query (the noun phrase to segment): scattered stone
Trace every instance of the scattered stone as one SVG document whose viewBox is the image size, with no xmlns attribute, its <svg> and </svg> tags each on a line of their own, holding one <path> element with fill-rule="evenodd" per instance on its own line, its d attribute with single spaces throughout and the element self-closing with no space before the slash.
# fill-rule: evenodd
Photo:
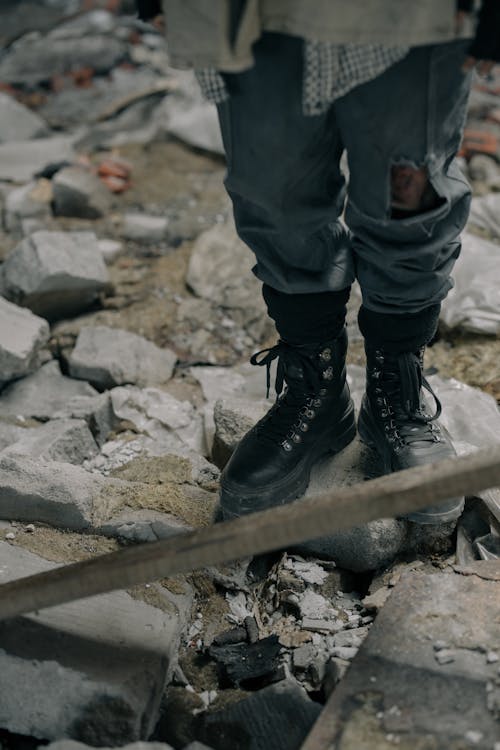
<svg viewBox="0 0 500 750">
<path fill-rule="evenodd" d="M 311 643 L 307 643 L 295 649 L 294 649 L 292 657 L 294 671 L 305 672 L 309 667 L 317 651 L 316 647 Z"/>
<path fill-rule="evenodd" d="M 256 621 L 254 617 L 250 616 L 246 616 L 244 619 L 244 623 L 247 633 L 247 638 L 249 643 L 256 643 L 259 639 L 259 629 Z"/>
<path fill-rule="evenodd" d="M 350 629 L 339 632 L 334 635 L 334 641 L 335 647 L 352 647 L 358 649 L 361 645 L 368 633 L 368 628 L 364 627 Z"/>
<path fill-rule="evenodd" d="M 300 747 L 321 710 L 321 706 L 308 698 L 306 692 L 294 680 L 286 679 L 274 685 L 269 686 L 238 702 L 229 705 L 218 711 L 202 715 L 202 725 L 199 730 L 199 739 L 221 750 L 232 750 L 241 745 L 241 738 L 245 738 L 245 750 L 288 750 Z"/>
<path fill-rule="evenodd" d="M 73 419 L 54 419 L 39 427 L 25 430 L 25 435 L 19 440 L 3 450 L 3 455 L 27 456 L 33 458 L 40 458 L 46 461 L 58 461 L 81 465 L 87 459 L 97 454 L 98 450 L 96 443 L 85 421 Z"/>
<path fill-rule="evenodd" d="M 358 652 L 358 648 L 352 647 L 335 647 L 332 651 L 333 656 L 337 657 L 343 660 L 348 661 L 352 660 Z"/>
<path fill-rule="evenodd" d="M 52 181 L 53 189 L 54 213 L 59 216 L 76 217 L 90 219 L 96 219 L 106 214 L 110 209 L 112 203 L 110 194 L 100 179 L 83 167 L 71 166 L 58 171 Z"/>
<path fill-rule="evenodd" d="M 0 331 L 0 386 L 35 371 L 40 366 L 41 354 L 49 339 L 49 326 L 47 321 L 28 310 L 11 303 L 0 297 L 0 316 L 1 320 Z"/>
<path fill-rule="evenodd" d="M 8 385 L 0 395 L 0 412 L 4 415 L 31 417 L 41 420 L 47 420 L 69 408 L 72 399 L 78 397 L 94 397 L 99 394 L 87 383 L 63 376 L 58 362 L 54 360 L 45 364 L 33 374 Z M 72 412 L 71 416 L 79 416 Z"/>
<path fill-rule="evenodd" d="M 381 609 L 385 604 L 391 593 L 391 588 L 387 587 L 381 587 L 375 592 L 365 597 L 362 601 L 365 609 L 377 611 Z"/>
<path fill-rule="evenodd" d="M 0 679 L 0 724 L 12 732 L 50 740 L 68 736 L 95 745 L 112 747 L 148 737 L 156 724 L 164 685 L 173 667 L 184 621 L 191 602 L 168 598 L 168 592 L 164 588 L 165 606 L 161 609 L 134 598 L 124 592 L 115 592 L 48 609 L 37 614 L 1 622 Z M 0 542 L 0 578 L 2 582 L 50 569 L 56 566 L 21 548 Z"/>
<path fill-rule="evenodd" d="M 468 170 L 469 176 L 472 180 L 483 183 L 490 189 L 497 188 L 500 184 L 500 169 L 495 159 L 485 154 L 477 154 L 472 156 L 468 163 Z"/>
<path fill-rule="evenodd" d="M 468 730 L 464 736 L 467 742 L 474 746 L 479 744 L 482 740 L 484 736 L 482 732 L 477 730 Z"/>
<path fill-rule="evenodd" d="M 272 635 L 253 644 L 239 643 L 231 645 L 218 646 L 214 643 L 209 649 L 209 655 L 217 662 L 219 670 L 219 679 L 222 688 L 233 685 L 249 690 L 255 690 L 275 680 L 276 671 L 279 666 L 278 660 L 281 648 L 278 636 Z M 241 629 L 245 635 L 245 630 Z"/>
<path fill-rule="evenodd" d="M 174 536 L 180 533 L 185 533 L 192 530 L 192 527 L 185 523 L 175 516 L 169 513 L 164 513 L 149 509 L 132 510 L 128 509 L 105 521 L 99 528 L 99 532 L 105 535 L 131 542 L 142 543 L 156 541 Z"/>
<path fill-rule="evenodd" d="M 435 653 L 435 658 L 437 662 L 441 665 L 448 664 L 455 661 L 456 653 L 454 650 L 448 649 L 441 649 Z"/>
<path fill-rule="evenodd" d="M 77 69 L 90 68 L 99 73 L 105 73 L 115 66 L 125 57 L 126 47 L 123 42 L 109 35 L 92 34 L 87 36 L 64 38 L 51 37 L 49 45 L 44 37 L 34 38 L 29 35 L 22 38 L 9 48 L 0 63 L 0 79 L 6 83 L 31 85 L 51 80 L 53 76 L 65 74 Z"/>
<path fill-rule="evenodd" d="M 34 533 L 36 529 L 34 524 L 28 524 L 24 527 L 24 531 L 27 533 Z"/>
<path fill-rule="evenodd" d="M 16 538 L 16 534 L 12 532 L 7 532 L 5 536 L 5 539 L 11 541 L 15 539 Z"/>
<path fill-rule="evenodd" d="M 105 239 L 101 240 L 98 240 L 98 245 L 103 257 L 105 263 L 108 265 L 112 264 L 123 252 L 124 248 L 122 243 L 118 241 L 109 239 Z"/>
<path fill-rule="evenodd" d="M 489 650 L 496 650 L 500 637 L 497 623 L 500 616 L 500 583 L 484 580 L 478 577 L 436 572 L 403 576 L 376 620 L 345 676 L 332 693 L 325 711 L 328 720 L 322 740 L 323 745 L 375 748 L 387 746 L 386 734 L 403 734 L 405 747 L 462 747 L 465 735 L 474 727 L 481 727 L 481 748 L 491 748 L 498 735 L 498 725 L 494 715 L 487 707 L 485 699 L 486 686 L 491 679 L 491 666 L 487 664 L 484 655 Z M 444 652 L 433 650 L 432 644 L 445 639 L 454 650 L 454 660 L 436 667 L 435 656 Z"/>
<path fill-rule="evenodd" d="M 0 180 L 6 180 L 16 182 L 26 182 L 32 179 L 35 174 L 41 172 L 49 163 L 59 161 L 71 161 L 74 156 L 73 144 L 75 138 L 68 136 L 55 136 L 50 138 L 40 138 L 33 140 L 18 140 L 0 145 Z"/>
<path fill-rule="evenodd" d="M 168 224 L 168 218 L 153 216 L 137 213 L 129 213 L 124 215 L 123 220 L 122 235 L 124 238 L 138 242 L 153 243 L 164 241 L 166 239 Z"/>
<path fill-rule="evenodd" d="M 29 308 L 34 312 L 50 320 L 79 312 L 89 306 L 108 285 L 109 281 L 108 271 L 102 259 L 95 235 L 90 232 L 61 232 L 39 231 L 21 241 L 7 257 L 1 269 L 0 290 L 7 299 Z"/>
<path fill-rule="evenodd" d="M 108 389 L 119 385 L 132 384 L 144 387 L 166 382 L 171 378 L 177 358 L 174 352 L 168 349 L 161 349 L 143 337 L 128 331 L 102 326 L 90 326 L 81 329 L 77 339 L 76 345 L 68 359 L 69 371 L 72 377 L 86 380 L 99 389 Z"/>
<path fill-rule="evenodd" d="M 490 663 L 495 663 L 499 661 L 499 654 L 493 651 L 489 651 L 486 656 L 487 663 L 492 664 Z"/>
<path fill-rule="evenodd" d="M 53 419 L 81 419 L 85 420 L 98 446 L 102 446 L 105 442 L 110 432 L 116 425 L 116 419 L 112 407 L 110 394 L 106 392 L 101 394 L 91 395 L 78 395 L 68 399 L 64 406 L 53 414 Z"/>
<path fill-rule="evenodd" d="M 48 131 L 47 125 L 41 117 L 17 101 L 12 97 L 4 93 L 0 93 L 0 143 L 12 141 L 27 140 L 47 135 Z"/>
<path fill-rule="evenodd" d="M 325 673 L 323 681 L 323 689 L 325 697 L 329 697 L 337 685 L 344 676 L 347 670 L 350 665 L 349 661 L 335 657 L 330 657 L 325 664 Z"/>
<path fill-rule="evenodd" d="M 262 296 L 259 282 L 251 272 L 254 259 L 248 248 L 238 237 L 232 221 L 225 224 L 220 223 L 198 236 L 193 247 L 186 279 L 187 284 L 197 296 L 210 300 L 216 300 L 220 306 L 228 311 L 236 324 L 244 328 L 254 340 L 260 341 L 271 328 Z"/>
<path fill-rule="evenodd" d="M 214 412 L 215 432 L 212 449 L 212 459 L 217 466 L 222 469 L 229 459 L 241 439 L 265 413 L 269 407 L 266 401 L 258 402 L 240 399 L 218 399 L 215 404 Z"/>
<path fill-rule="evenodd" d="M 442 640 L 437 640 L 433 645 L 434 650 L 436 651 L 440 651 L 448 648 L 449 647 L 448 643 Z"/>
<path fill-rule="evenodd" d="M 301 628 L 312 632 L 325 633 L 333 633 L 342 628 L 342 625 L 335 621 L 316 619 L 317 618 L 304 617 L 302 620 Z"/>
<path fill-rule="evenodd" d="M 29 234 L 25 230 L 27 226 L 26 222 L 30 220 L 35 222 L 32 226 L 40 222 L 44 222 L 50 218 L 51 214 L 52 186 L 50 181 L 42 178 L 37 181 L 32 181 L 21 187 L 11 190 L 6 197 L 4 212 L 4 221 L 6 230 L 13 233 Z"/>
</svg>

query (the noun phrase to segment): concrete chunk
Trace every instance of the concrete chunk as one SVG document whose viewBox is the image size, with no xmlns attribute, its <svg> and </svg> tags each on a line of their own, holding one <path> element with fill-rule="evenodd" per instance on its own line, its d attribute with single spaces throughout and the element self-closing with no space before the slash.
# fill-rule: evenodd
<svg viewBox="0 0 500 750">
<path fill-rule="evenodd" d="M 0 414 L 5 415 L 31 417 L 43 420 L 51 419 L 60 410 L 69 408 L 68 402 L 71 403 L 71 399 L 82 396 L 92 397 L 97 395 L 96 390 L 87 383 L 63 376 L 58 362 L 54 360 L 45 364 L 33 374 L 26 377 L 7 386 L 0 395 Z"/>
<path fill-rule="evenodd" d="M 49 138 L 39 138 L 35 140 L 18 140 L 0 144 L 0 179 L 18 182 L 26 182 L 30 180 L 48 164 L 53 162 L 70 161 L 74 158 L 73 142 L 75 138 L 66 136 L 56 136 Z"/>
<path fill-rule="evenodd" d="M 25 139 L 28 140 L 47 134 L 48 128 L 44 120 L 38 115 L 17 101 L 12 97 L 4 93 L 0 93 L 0 142 L 5 142 L 21 140 Z"/>
<path fill-rule="evenodd" d="M 97 746 L 117 746 L 148 737 L 156 724 L 163 688 L 175 661 L 180 636 L 191 601 L 189 597 L 175 599 L 163 588 L 158 601 L 163 601 L 161 610 L 120 591 L 44 610 L 37 614 L 0 623 L 0 725 L 10 731 L 49 740 L 72 738 Z M 57 566 L 21 548 L 0 541 L 0 583 L 46 570 Z"/>
<path fill-rule="evenodd" d="M 77 395 L 70 398 L 60 409 L 53 414 L 53 418 L 58 419 L 81 419 L 85 420 L 97 444 L 101 447 L 105 442 L 108 435 L 114 427 L 116 422 L 111 403 L 111 399 L 109 393 L 105 393 L 94 395 Z"/>
<path fill-rule="evenodd" d="M 99 218 L 109 211 L 112 203 L 110 193 L 99 179 L 86 169 L 76 166 L 61 169 L 53 178 L 54 210 L 55 215 L 92 219 Z"/>
<path fill-rule="evenodd" d="M 33 221 L 43 221 L 49 219 L 52 214 L 50 205 L 52 198 L 52 185 L 50 181 L 45 179 L 30 182 L 26 185 L 14 189 L 8 193 L 5 202 L 4 218 L 5 228 L 10 232 L 20 232 L 27 235 L 23 230 L 28 220 Z"/>
<path fill-rule="evenodd" d="M 100 389 L 112 388 L 119 385 L 132 384 L 144 387 L 154 385 L 168 381 L 172 375 L 177 357 L 173 351 L 160 348 L 143 337 L 128 331 L 100 326 L 82 328 L 68 361 L 70 374 L 74 377 L 87 380 Z"/>
<path fill-rule="evenodd" d="M 485 653 L 500 646 L 500 583 L 471 576 L 438 573 L 427 575 L 411 573 L 402 577 L 375 622 L 346 675 L 336 688 L 325 711 L 329 727 L 335 727 L 335 737 L 331 734 L 322 737 L 325 745 L 362 750 L 385 750 L 388 746 L 387 736 L 392 734 L 392 745 L 411 748 L 468 748 L 467 737 L 470 732 L 480 732 L 482 736 L 474 746 L 484 750 L 489 750 L 498 736 L 498 725 L 492 698 L 496 691 L 497 665 L 488 664 Z M 446 641 L 454 652 L 453 661 L 437 662 L 434 644 L 440 640 Z"/>
<path fill-rule="evenodd" d="M 0 385 L 33 372 L 39 365 L 40 355 L 49 338 L 49 326 L 47 321 L 28 310 L 11 303 L 0 296 Z"/>
<path fill-rule="evenodd" d="M 27 456 L 47 460 L 66 462 L 73 464 L 82 464 L 84 460 L 96 455 L 98 451 L 96 443 L 85 421 L 73 419 L 52 420 L 38 428 L 26 429 L 24 435 L 17 441 L 3 451 L 3 455 Z"/>
<path fill-rule="evenodd" d="M 80 311 L 94 302 L 100 292 L 105 289 L 109 281 L 108 271 L 103 260 L 95 235 L 90 232 L 60 232 L 38 231 L 21 241 L 8 256 L 3 265 L 0 280 L 0 290 L 5 297 L 51 320 Z"/>
<path fill-rule="evenodd" d="M 124 216 L 122 232 L 123 237 L 130 240 L 151 243 L 158 242 L 166 239 L 168 224 L 168 218 L 153 216 L 136 213 L 129 213 Z"/>
</svg>

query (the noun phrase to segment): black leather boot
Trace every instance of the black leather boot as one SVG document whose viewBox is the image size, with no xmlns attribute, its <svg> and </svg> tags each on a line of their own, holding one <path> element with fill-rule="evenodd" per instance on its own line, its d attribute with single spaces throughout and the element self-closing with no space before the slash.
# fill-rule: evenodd
<svg viewBox="0 0 500 750">
<path fill-rule="evenodd" d="M 389 353 L 379 348 L 372 348 L 367 345 L 367 383 L 358 421 L 358 430 L 362 441 L 376 449 L 383 463 L 384 472 L 388 473 L 437 461 L 456 455 L 449 433 L 437 421 L 441 412 L 441 404 L 423 375 L 424 346 L 416 352 Z M 404 518 L 420 524 L 440 524 L 456 520 L 461 514 L 464 504 L 464 498 L 453 498 L 440 505 L 409 514 Z M 422 388 L 431 393 L 437 405 L 434 415 L 427 414 Z"/>
<path fill-rule="evenodd" d="M 232 518 L 292 501 L 304 493 L 309 481 L 311 467 L 323 454 L 340 451 L 352 441 L 356 433 L 354 408 L 346 381 L 345 360 L 347 345 L 345 329 L 338 338 L 322 344 L 292 345 L 280 340 L 278 345 L 252 356 L 252 364 L 267 366 L 268 391 L 271 361 L 278 358 L 276 381 L 277 400 L 266 415 L 245 435 L 223 471 L 221 479 L 221 508 L 225 518 Z M 280 396 L 284 382 L 287 387 Z"/>
</svg>

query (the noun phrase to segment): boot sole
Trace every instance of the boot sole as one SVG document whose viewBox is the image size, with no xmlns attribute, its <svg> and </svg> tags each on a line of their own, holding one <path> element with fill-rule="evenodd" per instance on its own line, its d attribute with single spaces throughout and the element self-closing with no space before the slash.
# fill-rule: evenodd
<svg viewBox="0 0 500 750">
<path fill-rule="evenodd" d="M 416 511 L 403 516 L 404 519 L 421 525 L 436 525 L 449 523 L 458 519 L 462 513 L 464 508 L 465 502 L 464 498 L 456 498 L 457 502 L 452 508 L 441 511 L 439 509 L 426 511 Z M 393 468 L 390 449 L 379 449 L 379 444 L 372 436 L 374 431 L 362 408 L 358 418 L 358 432 L 361 442 L 376 452 L 382 462 L 384 474 L 388 474 L 393 473 L 398 470 Z M 381 437 L 380 443 L 385 438 Z"/>
<path fill-rule="evenodd" d="M 246 495 L 242 493 L 241 488 L 232 488 L 223 482 L 221 484 L 220 506 L 224 520 L 234 519 L 246 514 L 289 503 L 293 501 L 304 494 L 308 486 L 313 465 L 325 455 L 338 453 L 350 444 L 356 436 L 356 422 L 353 402 L 351 401 L 348 408 L 336 426 L 335 436 L 328 432 L 319 440 L 311 451 L 286 479 L 267 485 L 263 491 Z M 342 429 L 340 434 L 336 431 Z"/>
</svg>

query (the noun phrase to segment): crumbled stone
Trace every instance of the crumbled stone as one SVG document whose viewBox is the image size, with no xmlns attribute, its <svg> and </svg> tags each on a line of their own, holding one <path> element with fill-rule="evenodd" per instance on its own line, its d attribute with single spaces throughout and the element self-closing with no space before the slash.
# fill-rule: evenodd
<svg viewBox="0 0 500 750">
<path fill-rule="evenodd" d="M 349 661 L 355 657 L 359 649 L 355 647 L 339 646 L 341 647 L 335 647 L 332 651 L 332 655 L 346 661 Z"/>
<path fill-rule="evenodd" d="M 19 440 L 3 450 L 3 455 L 9 455 L 26 456 L 34 458 L 38 457 L 47 461 L 51 460 L 71 463 L 80 465 L 87 459 L 97 454 L 98 449 L 85 420 L 61 419 L 59 420 L 51 420 L 42 426 L 31 429 L 26 429 L 24 434 Z"/>
<path fill-rule="evenodd" d="M 108 239 L 98 240 L 99 249 L 101 252 L 104 260 L 107 265 L 111 264 L 123 253 L 124 249 L 123 244 L 119 241 Z"/>
<path fill-rule="evenodd" d="M 27 140 L 46 135 L 48 131 L 47 125 L 41 117 L 17 101 L 12 97 L 4 93 L 0 93 L 0 143 L 12 141 Z"/>
<path fill-rule="evenodd" d="M 16 538 L 16 534 L 13 532 L 7 532 L 5 536 L 5 539 L 11 541 L 15 539 Z"/>
<path fill-rule="evenodd" d="M 40 138 L 33 140 L 18 140 L 0 144 L 0 180 L 7 180 L 17 182 L 26 182 L 32 179 L 35 174 L 41 172 L 47 164 L 54 162 L 71 161 L 74 156 L 73 144 L 75 138 L 67 136 L 55 136 L 48 138 Z"/>
<path fill-rule="evenodd" d="M 212 449 L 212 458 L 215 464 L 222 469 L 229 459 L 241 439 L 268 410 L 268 404 L 264 401 L 260 401 L 237 399 L 220 399 L 215 402 L 214 413 L 215 432 Z"/>
<path fill-rule="evenodd" d="M 53 187 L 53 194 L 54 214 L 61 216 L 95 219 L 105 215 L 110 209 L 112 201 L 110 193 L 99 179 L 88 170 L 78 166 L 69 166 L 58 171 L 52 181 Z"/>
<path fill-rule="evenodd" d="M 39 231 L 21 241 L 7 257 L 1 269 L 0 290 L 5 297 L 12 301 L 22 305 L 50 320 L 75 313 L 88 307 L 106 287 L 109 281 L 108 273 L 97 244 L 96 236 L 90 232 L 59 232 Z"/>
<path fill-rule="evenodd" d="M 498 662 L 500 657 L 498 653 L 493 651 L 489 651 L 486 656 L 487 663 L 489 663 L 489 664 Z"/>
<path fill-rule="evenodd" d="M 255 689 L 273 681 L 279 665 L 278 660 L 281 648 L 278 636 L 272 635 L 253 644 L 239 643 L 231 645 L 219 646 L 214 643 L 209 649 L 210 656 L 217 662 L 219 669 L 219 677 L 221 686 L 235 685 L 245 689 Z"/>
<path fill-rule="evenodd" d="M 10 232 L 20 232 L 25 235 L 33 232 L 25 230 L 30 229 L 25 222 L 29 220 L 35 221 L 34 227 L 37 222 L 45 222 L 51 215 L 52 185 L 50 181 L 45 179 L 41 179 L 37 181 L 32 181 L 22 187 L 16 188 L 9 192 L 5 200 L 4 215 L 5 228 Z"/>
<path fill-rule="evenodd" d="M 108 389 L 118 385 L 131 384 L 143 387 L 166 382 L 171 378 L 177 357 L 173 351 L 160 348 L 143 337 L 128 331 L 100 326 L 90 326 L 81 329 L 76 344 L 68 359 L 69 371 L 72 377 L 86 380 L 99 389 Z"/>
<path fill-rule="evenodd" d="M 85 420 L 98 446 L 103 445 L 112 429 L 116 426 L 116 418 L 113 412 L 111 401 L 109 393 L 105 393 L 93 395 L 77 395 L 69 398 L 62 408 L 53 414 L 53 419 L 81 419 Z"/>
<path fill-rule="evenodd" d="M 448 649 L 443 649 L 435 652 L 435 659 L 440 665 L 444 665 L 455 661 L 455 651 Z"/>
<path fill-rule="evenodd" d="M 168 226 L 168 218 L 164 217 L 151 216 L 138 213 L 129 213 L 124 215 L 123 219 L 122 236 L 127 239 L 139 242 L 154 243 L 164 241 L 166 238 Z"/>
<path fill-rule="evenodd" d="M 484 736 L 482 732 L 477 730 L 470 730 L 465 733 L 465 738 L 467 742 L 474 746 L 480 743 Z"/>
<path fill-rule="evenodd" d="M 0 297 L 0 386 L 35 371 L 41 363 L 41 357 L 49 338 L 49 326 L 46 320 Z"/>
<path fill-rule="evenodd" d="M 312 632 L 331 633 L 337 632 L 338 630 L 342 628 L 342 624 L 337 621 L 324 620 L 308 617 L 304 617 L 301 624 L 301 628 Z"/>
</svg>

